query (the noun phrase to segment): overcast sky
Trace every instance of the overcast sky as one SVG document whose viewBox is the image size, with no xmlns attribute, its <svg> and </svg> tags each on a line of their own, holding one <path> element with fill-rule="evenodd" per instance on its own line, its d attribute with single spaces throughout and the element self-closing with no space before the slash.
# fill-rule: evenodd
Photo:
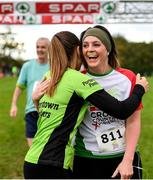
<svg viewBox="0 0 153 180">
<path fill-rule="evenodd" d="M 85 24 L 78 25 L 70 24 L 72 25 L 64 24 L 57 25 L 53 24 L 55 25 L 11 25 L 11 28 L 13 32 L 18 34 L 14 37 L 18 42 L 22 42 L 26 45 L 24 47 L 26 51 L 24 54 L 24 59 L 28 59 L 35 58 L 36 56 L 35 46 L 36 40 L 40 37 L 48 37 L 50 40 L 54 34 L 60 31 L 64 30 L 68 30 L 74 32 L 79 38 L 80 33 L 87 28 L 95 25 L 91 24 L 83 25 Z M 124 36 L 127 40 L 137 42 L 149 42 L 153 41 L 153 24 L 103 24 L 110 32 L 113 36 L 119 34 Z M 4 31 L 6 26 L 5 25 L 1 25 L 0 32 Z"/>
</svg>

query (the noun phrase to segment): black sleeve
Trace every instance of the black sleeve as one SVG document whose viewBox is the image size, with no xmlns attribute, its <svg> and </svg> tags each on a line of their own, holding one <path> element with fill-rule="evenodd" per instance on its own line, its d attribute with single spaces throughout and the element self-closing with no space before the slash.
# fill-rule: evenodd
<svg viewBox="0 0 153 180">
<path fill-rule="evenodd" d="M 116 99 L 106 92 L 104 89 L 102 90 L 97 91 L 89 96 L 85 99 L 97 107 L 110 115 L 116 117 L 114 118 L 125 119 L 127 118 L 136 110 L 140 103 L 143 95 L 145 92 L 143 86 L 136 84 L 138 85 L 135 85 L 134 89 L 131 96 L 125 100 L 124 101 L 120 101 Z"/>
</svg>

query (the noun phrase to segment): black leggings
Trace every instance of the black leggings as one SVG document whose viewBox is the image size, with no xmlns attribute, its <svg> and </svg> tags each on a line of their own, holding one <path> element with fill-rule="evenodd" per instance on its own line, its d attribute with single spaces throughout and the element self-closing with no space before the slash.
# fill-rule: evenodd
<svg viewBox="0 0 153 180">
<path fill-rule="evenodd" d="M 64 169 L 60 167 L 57 167 L 49 165 L 45 165 L 35 164 L 27 162 L 24 162 L 24 178 L 27 179 L 67 179 L 71 178 L 71 173 L 73 173 L 69 170 Z"/>
<path fill-rule="evenodd" d="M 75 179 L 111 179 L 111 177 L 113 173 L 123 158 L 123 156 L 118 157 L 114 158 L 100 159 L 91 158 L 87 158 L 83 157 L 75 156 L 74 160 L 73 177 Z M 131 179 L 142 179 L 142 167 L 141 160 L 140 156 L 138 152 L 136 152 L 134 157 L 133 166 L 134 173 Z M 119 175 L 118 178 L 116 175 L 115 179 L 120 179 Z"/>
</svg>

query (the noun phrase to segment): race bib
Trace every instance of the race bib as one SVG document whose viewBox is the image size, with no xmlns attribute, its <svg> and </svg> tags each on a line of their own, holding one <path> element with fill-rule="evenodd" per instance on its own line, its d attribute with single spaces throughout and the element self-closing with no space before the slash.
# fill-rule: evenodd
<svg viewBox="0 0 153 180">
<path fill-rule="evenodd" d="M 102 133 L 98 133 L 96 136 L 97 141 L 99 149 L 102 152 L 106 152 L 115 151 L 121 149 L 125 146 L 125 127 L 120 127 L 118 128 L 110 129 Z"/>
</svg>

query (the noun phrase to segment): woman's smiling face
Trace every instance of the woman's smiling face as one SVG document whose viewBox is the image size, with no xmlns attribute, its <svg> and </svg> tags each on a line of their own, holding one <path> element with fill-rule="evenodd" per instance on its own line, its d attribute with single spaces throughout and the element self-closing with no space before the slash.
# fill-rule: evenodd
<svg viewBox="0 0 153 180">
<path fill-rule="evenodd" d="M 106 47 L 104 45 L 97 37 L 93 36 L 88 36 L 84 39 L 82 49 L 83 55 L 87 64 L 89 68 L 95 68 L 99 66 L 101 66 L 101 67 L 108 62 L 108 53 Z"/>
</svg>

